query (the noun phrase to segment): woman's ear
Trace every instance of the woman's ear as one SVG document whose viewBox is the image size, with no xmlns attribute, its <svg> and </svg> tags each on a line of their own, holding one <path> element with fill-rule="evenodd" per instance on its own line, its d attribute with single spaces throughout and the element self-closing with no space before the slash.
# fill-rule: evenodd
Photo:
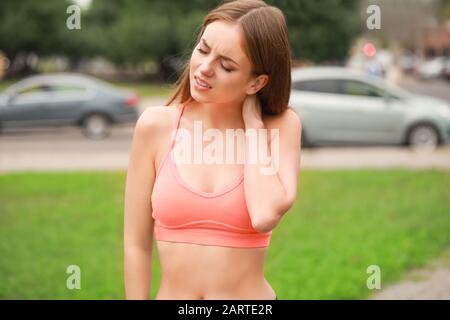
<svg viewBox="0 0 450 320">
<path fill-rule="evenodd" d="M 247 90 L 247 92 L 246 90 L 247 95 L 253 95 L 257 93 L 260 90 L 267 84 L 269 80 L 269 76 L 264 74 L 263 75 L 259 75 L 253 82 Z"/>
</svg>

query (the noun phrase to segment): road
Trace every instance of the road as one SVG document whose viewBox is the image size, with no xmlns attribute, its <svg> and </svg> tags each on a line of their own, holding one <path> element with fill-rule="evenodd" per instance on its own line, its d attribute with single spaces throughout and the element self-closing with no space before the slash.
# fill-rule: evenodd
<svg viewBox="0 0 450 320">
<path fill-rule="evenodd" d="M 114 128 L 110 136 L 106 140 L 97 141 L 85 139 L 77 128 L 55 129 L 46 129 L 19 131 L 8 130 L 0 135 L 0 172 L 23 171 L 108 170 L 123 170 L 127 168 L 134 127 L 129 125 Z M 417 153 L 408 148 L 394 147 L 327 147 L 302 150 L 301 165 L 303 169 L 313 168 L 318 169 L 359 168 L 408 168 L 415 169 L 438 168 L 450 169 L 450 144 L 428 153 Z M 446 100 L 450 103 L 450 84 L 440 81 L 420 82 L 410 79 L 406 79 L 403 84 L 405 88 L 418 93 L 427 93 Z M 140 111 L 148 107 L 165 104 L 165 97 L 143 101 Z"/>
<path fill-rule="evenodd" d="M 109 137 L 100 141 L 86 139 L 77 128 L 65 128 L 19 129 L 8 129 L 0 134 L 0 172 L 27 171 L 67 171 L 90 170 L 106 171 L 113 170 L 123 170 L 127 168 L 134 127 L 133 125 L 122 125 L 113 128 Z M 157 98 L 143 101 L 140 107 L 140 114 L 145 108 L 164 104 L 166 98 Z"/>
<path fill-rule="evenodd" d="M 416 80 L 410 77 L 406 77 L 402 82 L 401 86 L 407 90 L 414 93 L 427 95 L 431 96 L 445 100 L 450 104 L 450 81 L 435 80 L 421 81 Z"/>
</svg>

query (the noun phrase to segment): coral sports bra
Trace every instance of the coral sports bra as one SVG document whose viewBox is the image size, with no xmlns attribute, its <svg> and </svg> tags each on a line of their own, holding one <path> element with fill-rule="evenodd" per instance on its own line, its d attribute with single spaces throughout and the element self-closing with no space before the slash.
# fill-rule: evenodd
<svg viewBox="0 0 450 320">
<path fill-rule="evenodd" d="M 177 119 L 172 131 L 171 145 L 157 172 L 151 198 L 153 211 L 152 216 L 155 221 L 155 238 L 162 241 L 191 243 L 205 245 L 232 247 L 268 247 L 272 232 L 260 233 L 253 228 L 246 203 L 244 191 L 243 174 L 233 183 L 220 192 L 210 193 L 194 190 L 179 175 L 174 158 L 173 148 L 180 121 L 185 105 L 181 104 Z"/>
</svg>

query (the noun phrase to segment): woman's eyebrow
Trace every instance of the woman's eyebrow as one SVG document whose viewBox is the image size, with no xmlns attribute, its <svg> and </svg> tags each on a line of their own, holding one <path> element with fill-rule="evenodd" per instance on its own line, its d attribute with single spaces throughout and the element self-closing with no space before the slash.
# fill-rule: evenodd
<svg viewBox="0 0 450 320">
<path fill-rule="evenodd" d="M 221 57 L 232 62 L 238 66 L 239 66 L 239 64 L 229 57 L 221 55 L 218 55 Z M 210 49 L 210 46 L 209 46 L 204 38 L 202 38 L 201 41 L 203 41 L 204 45 L 209 49 Z"/>
</svg>

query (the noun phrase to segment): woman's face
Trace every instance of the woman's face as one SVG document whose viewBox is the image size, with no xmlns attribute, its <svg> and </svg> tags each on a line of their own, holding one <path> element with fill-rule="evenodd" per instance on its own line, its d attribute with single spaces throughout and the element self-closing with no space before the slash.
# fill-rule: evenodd
<svg viewBox="0 0 450 320">
<path fill-rule="evenodd" d="M 196 101 L 204 103 L 229 104 L 242 102 L 247 95 L 256 93 L 255 83 L 256 77 L 252 75 L 252 66 L 250 61 L 244 52 L 243 46 L 244 40 L 243 32 L 238 24 L 221 21 L 215 21 L 207 26 L 197 47 L 195 47 L 190 60 L 190 83 L 191 95 Z M 207 88 L 197 86 L 197 84 L 198 77 L 208 84 Z M 256 87 L 260 84 L 258 80 Z"/>
</svg>

